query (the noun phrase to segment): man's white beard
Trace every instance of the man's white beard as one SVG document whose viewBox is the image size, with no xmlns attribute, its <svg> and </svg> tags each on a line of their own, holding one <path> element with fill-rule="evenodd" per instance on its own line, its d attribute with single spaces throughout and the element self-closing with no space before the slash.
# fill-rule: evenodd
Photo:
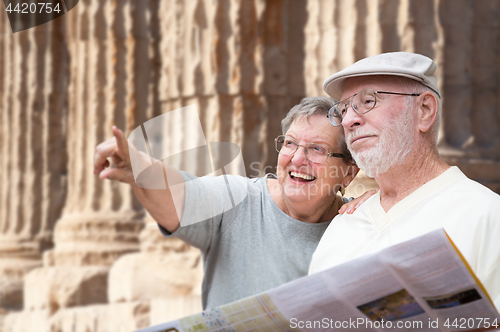
<svg viewBox="0 0 500 332">
<path fill-rule="evenodd" d="M 393 166 L 401 162 L 404 158 L 412 149 L 415 144 L 412 135 L 414 128 L 414 121 L 412 115 L 412 107 L 408 104 L 398 117 L 387 122 L 387 125 L 382 128 L 380 132 L 365 132 L 357 131 L 349 133 L 347 143 L 349 149 L 359 168 L 363 170 L 368 177 L 375 177 L 376 175 L 385 173 Z M 369 134 L 378 135 L 379 141 L 374 147 L 363 150 L 358 153 L 353 150 L 350 144 L 351 138 L 356 136 Z"/>
</svg>

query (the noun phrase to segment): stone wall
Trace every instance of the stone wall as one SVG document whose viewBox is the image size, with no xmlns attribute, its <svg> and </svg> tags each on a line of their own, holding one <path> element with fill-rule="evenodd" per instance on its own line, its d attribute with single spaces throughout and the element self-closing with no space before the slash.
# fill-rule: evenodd
<svg viewBox="0 0 500 332">
<path fill-rule="evenodd" d="M 443 96 L 443 119 L 439 139 L 440 154 L 451 164 L 459 165 L 467 175 L 500 193 L 500 53 L 499 44 L 500 0 L 181 0 L 82 0 L 69 14 L 36 28 L 13 34 L 4 13 L 0 18 L 0 331 L 129 331 L 200 310 L 200 287 L 202 268 L 198 251 L 177 240 L 162 238 L 127 186 L 100 180 L 91 172 L 94 146 L 110 136 L 113 123 L 128 133 L 148 119 L 185 105 L 196 104 L 208 143 L 229 141 L 240 145 L 248 176 L 259 176 L 264 168 L 277 162 L 272 139 L 280 133 L 280 120 L 303 96 L 324 95 L 321 86 L 326 77 L 365 56 L 400 50 L 426 54 L 438 63 L 437 75 Z M 351 194 L 358 195 L 363 187 L 352 184 Z M 359 177 L 358 184 L 375 185 L 367 178 Z"/>
</svg>

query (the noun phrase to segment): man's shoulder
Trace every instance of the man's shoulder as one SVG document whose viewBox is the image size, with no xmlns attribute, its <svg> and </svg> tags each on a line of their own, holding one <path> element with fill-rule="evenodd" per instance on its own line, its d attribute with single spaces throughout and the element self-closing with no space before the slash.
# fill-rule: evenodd
<svg viewBox="0 0 500 332">
<path fill-rule="evenodd" d="M 469 178 L 456 166 L 453 166 L 436 178 L 425 184 L 407 197 L 411 201 L 420 201 L 422 202 L 437 201 L 444 207 L 449 205 L 460 206 L 477 204 L 479 206 L 489 205 L 493 203 L 500 207 L 500 196 L 482 184 Z"/>
<path fill-rule="evenodd" d="M 349 223 L 355 220 L 361 221 L 366 220 L 371 220 L 370 211 L 370 205 L 373 204 L 372 200 L 381 200 L 378 192 L 370 197 L 365 201 L 351 214 L 346 213 L 338 214 L 333 218 L 332 222 L 339 223 Z"/>
<path fill-rule="evenodd" d="M 421 219 L 430 218 L 431 221 L 437 218 L 441 220 L 442 224 L 451 227 L 469 225 L 465 228 L 476 227 L 478 223 L 495 224 L 500 220 L 500 195 L 478 182 L 468 178 L 456 167 L 456 171 L 460 172 L 461 176 L 447 185 L 441 188 L 414 205 L 412 209 L 405 214 L 405 220 L 417 220 L 421 223 Z"/>
<path fill-rule="evenodd" d="M 460 180 L 453 183 L 450 187 L 443 191 L 443 193 L 452 197 L 462 196 L 467 197 L 469 202 L 475 202 L 494 203 L 499 204 L 498 206 L 500 209 L 500 195 L 496 193 L 489 188 L 482 184 L 476 181 L 471 179 L 464 175 Z"/>
</svg>

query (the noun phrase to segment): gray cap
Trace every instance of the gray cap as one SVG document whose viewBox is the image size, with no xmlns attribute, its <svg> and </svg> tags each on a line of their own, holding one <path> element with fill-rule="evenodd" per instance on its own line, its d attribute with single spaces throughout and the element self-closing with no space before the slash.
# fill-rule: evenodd
<svg viewBox="0 0 500 332">
<path fill-rule="evenodd" d="M 323 90 L 335 100 L 340 100 L 344 84 L 347 78 L 352 77 L 374 75 L 393 75 L 406 77 L 417 81 L 428 87 L 441 97 L 434 74 L 436 66 L 433 60 L 425 56 L 419 54 L 402 52 L 395 52 L 393 53 L 385 53 L 362 59 L 352 65 L 333 75 L 326 79 L 323 85 Z"/>
</svg>

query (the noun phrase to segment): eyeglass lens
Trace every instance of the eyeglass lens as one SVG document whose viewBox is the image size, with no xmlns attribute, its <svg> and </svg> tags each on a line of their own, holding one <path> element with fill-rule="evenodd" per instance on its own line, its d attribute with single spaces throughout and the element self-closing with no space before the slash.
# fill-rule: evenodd
<svg viewBox="0 0 500 332">
<path fill-rule="evenodd" d="M 347 112 L 348 105 L 351 105 L 354 111 L 355 111 L 359 114 L 363 114 L 368 112 L 373 109 L 376 103 L 376 93 L 372 90 L 364 90 L 346 99 L 339 102 L 332 107 L 329 112 L 329 118 L 331 123 L 335 126 L 339 126 L 341 123 L 343 118 Z"/>
<path fill-rule="evenodd" d="M 327 161 L 328 155 L 328 149 L 321 145 L 313 143 L 308 143 L 304 146 L 306 158 L 312 162 L 317 163 L 322 163 Z M 288 137 L 281 135 L 275 141 L 276 146 L 276 150 L 281 154 L 288 155 L 293 155 L 297 151 L 298 147 L 303 145 L 298 144 L 298 142 Z"/>
</svg>

